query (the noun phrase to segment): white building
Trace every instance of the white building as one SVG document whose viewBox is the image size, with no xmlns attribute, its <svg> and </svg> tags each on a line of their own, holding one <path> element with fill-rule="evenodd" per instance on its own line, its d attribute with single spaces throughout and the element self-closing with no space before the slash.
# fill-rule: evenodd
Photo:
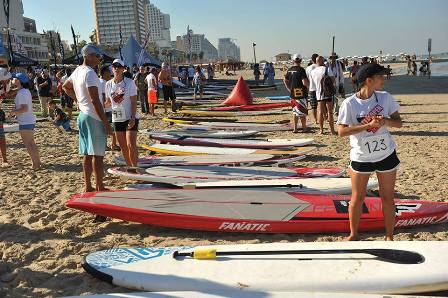
<svg viewBox="0 0 448 298">
<path fill-rule="evenodd" d="M 155 42 L 159 48 L 171 48 L 170 23 L 170 18 L 169 14 L 165 14 L 160 11 L 157 7 L 152 4 L 148 2 L 146 6 L 145 13 L 145 17 L 147 26 L 147 30 L 149 30 L 150 34 L 150 41 Z"/>
<path fill-rule="evenodd" d="M 199 56 L 202 52 L 203 56 L 200 62 L 215 62 L 218 58 L 218 52 L 215 46 L 211 44 L 204 34 L 194 34 L 192 29 L 190 32 L 190 36 L 191 52 Z M 187 35 L 183 35 L 182 37 L 178 37 L 176 44 L 178 49 L 184 51 L 188 54 L 189 52 L 189 44 L 188 40 Z"/>
<path fill-rule="evenodd" d="M 35 20 L 23 16 L 24 14 L 23 4 L 21 0 L 11 0 L 9 10 L 10 8 L 9 23 L 11 40 L 13 51 L 21 54 L 35 60 L 39 61 L 40 63 L 44 63 L 48 61 L 48 48 L 46 42 L 42 40 L 41 34 L 37 33 L 36 28 Z M 3 9 L 0 9 L 0 28 L 6 28 L 7 26 L 6 16 Z M 2 31 L 4 46 L 8 46 L 6 30 Z"/>
<path fill-rule="evenodd" d="M 234 60 L 239 61 L 241 60 L 240 53 L 240 48 L 233 42 L 231 38 L 221 38 L 219 39 L 218 40 L 218 50 L 219 58 L 223 60 L 231 59 Z"/>
<path fill-rule="evenodd" d="M 96 27 L 98 43 L 105 46 L 115 46 L 119 44 L 120 39 L 119 34 L 121 25 L 122 39 L 123 44 L 125 44 L 131 35 L 135 37 L 137 41 L 141 43 L 143 41 L 146 31 L 145 10 L 148 0 L 93 0 L 94 12 L 96 20 Z"/>
</svg>

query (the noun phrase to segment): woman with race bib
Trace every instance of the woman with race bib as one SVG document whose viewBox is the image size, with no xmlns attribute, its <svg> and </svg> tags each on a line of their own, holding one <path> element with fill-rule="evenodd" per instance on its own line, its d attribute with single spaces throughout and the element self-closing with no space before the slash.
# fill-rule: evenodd
<svg viewBox="0 0 448 298">
<path fill-rule="evenodd" d="M 367 184 L 371 174 L 376 172 L 378 180 L 386 231 L 385 240 L 393 240 L 393 235 L 395 223 L 395 213 L 394 194 L 397 169 L 400 162 L 396 153 L 396 145 L 387 127 L 403 127 L 399 112 L 399 105 L 392 95 L 383 91 L 384 82 L 387 69 L 377 64 L 364 64 L 357 72 L 357 80 L 360 86 L 359 91 L 344 101 L 340 108 L 338 120 L 338 133 L 340 137 L 350 136 L 350 165 L 349 169 L 352 185 L 352 194 L 349 209 L 350 226 L 351 234 L 346 240 L 352 241 L 357 239 L 358 229 L 366 192 Z"/>
<path fill-rule="evenodd" d="M 117 141 L 121 149 L 122 154 L 125 159 L 128 166 L 137 166 L 138 152 L 137 143 L 137 136 L 139 117 L 136 112 L 137 108 L 137 89 L 133 80 L 124 77 L 125 66 L 124 62 L 119 59 L 115 59 L 112 64 L 112 70 L 115 77 L 106 83 L 105 89 L 106 103 L 111 103 L 112 113 L 112 120 Z"/>
</svg>

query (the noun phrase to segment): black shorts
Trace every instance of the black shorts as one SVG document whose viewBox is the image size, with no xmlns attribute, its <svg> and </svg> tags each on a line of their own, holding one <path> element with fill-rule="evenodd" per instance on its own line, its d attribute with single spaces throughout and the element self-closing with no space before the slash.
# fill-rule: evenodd
<svg viewBox="0 0 448 298">
<path fill-rule="evenodd" d="M 112 112 L 111 111 L 109 112 L 105 112 L 105 114 L 107 118 L 109 123 L 112 123 Z"/>
<path fill-rule="evenodd" d="M 164 99 L 164 101 L 175 100 L 175 96 L 173 87 L 171 86 L 163 85 L 162 88 L 163 95 Z"/>
<path fill-rule="evenodd" d="M 319 102 L 333 102 L 333 96 L 329 97 L 320 99 L 322 100 L 316 100 Z"/>
<path fill-rule="evenodd" d="M 308 94 L 308 102 L 310 105 L 312 109 L 317 109 L 318 104 L 317 102 L 317 98 L 316 91 L 310 91 Z"/>
<path fill-rule="evenodd" d="M 344 94 L 345 96 L 345 92 L 344 85 L 342 84 L 340 84 L 338 88 L 338 93 L 340 94 Z"/>
<path fill-rule="evenodd" d="M 122 122 L 114 122 L 114 131 L 117 132 L 134 131 L 138 131 L 139 119 L 135 119 L 135 124 L 133 128 L 129 129 L 128 126 L 129 120 Z"/>
<path fill-rule="evenodd" d="M 375 162 L 364 162 L 350 161 L 350 167 L 353 171 L 357 173 L 361 173 L 370 174 L 374 172 L 390 172 L 394 170 L 399 166 L 400 162 L 397 155 L 395 149 L 394 152 L 383 160 Z"/>
<path fill-rule="evenodd" d="M 67 94 L 66 96 L 65 94 L 61 96 L 61 107 L 63 108 L 67 107 L 68 108 L 73 108 L 73 106 L 74 102 L 72 98 L 70 98 Z"/>
</svg>

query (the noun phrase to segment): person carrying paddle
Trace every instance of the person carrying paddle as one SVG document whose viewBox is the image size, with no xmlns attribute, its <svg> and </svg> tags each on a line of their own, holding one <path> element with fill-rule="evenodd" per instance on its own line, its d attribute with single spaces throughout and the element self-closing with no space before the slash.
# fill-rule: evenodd
<svg viewBox="0 0 448 298">
<path fill-rule="evenodd" d="M 308 114 L 307 103 L 306 101 L 307 89 L 309 86 L 309 82 L 304 68 L 301 67 L 302 56 L 299 54 L 295 54 L 293 57 L 294 66 L 289 68 L 284 78 L 284 83 L 286 88 L 290 93 L 291 101 L 293 105 L 293 123 L 294 127 L 293 129 L 293 133 L 298 133 L 298 119 L 300 118 L 301 123 L 302 127 L 302 132 L 308 132 L 309 130 L 306 125 L 306 117 Z"/>
<path fill-rule="evenodd" d="M 372 173 L 376 172 L 378 180 L 386 231 L 385 240 L 393 240 L 393 235 L 395 223 L 395 214 L 394 193 L 397 170 L 400 163 L 396 153 L 396 145 L 387 127 L 402 128 L 402 123 L 399 112 L 399 105 L 393 96 L 386 92 L 382 91 L 386 75 L 388 70 L 378 64 L 365 64 L 357 71 L 357 80 L 360 85 L 360 90 L 342 103 L 338 120 L 338 133 L 340 137 L 350 136 L 350 143 L 351 147 L 349 172 L 352 184 L 352 194 L 349 208 L 350 226 L 351 233 L 347 240 L 356 240 L 368 181 Z"/>
</svg>

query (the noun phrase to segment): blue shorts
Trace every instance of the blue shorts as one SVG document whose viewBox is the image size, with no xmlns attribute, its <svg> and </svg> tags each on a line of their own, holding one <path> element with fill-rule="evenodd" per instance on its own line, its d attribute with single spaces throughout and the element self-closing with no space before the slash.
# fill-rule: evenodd
<svg viewBox="0 0 448 298">
<path fill-rule="evenodd" d="M 19 131 L 26 130 L 34 130 L 35 128 L 35 124 L 27 124 L 25 125 L 19 125 Z"/>
<path fill-rule="evenodd" d="M 58 120 L 60 121 L 57 121 L 55 125 L 57 126 L 61 126 L 63 127 L 65 131 L 69 132 L 73 130 L 71 129 L 70 125 L 70 121 L 68 120 L 64 121 Z"/>
<path fill-rule="evenodd" d="M 77 121 L 79 132 L 79 155 L 100 156 L 104 156 L 105 154 L 107 138 L 104 125 L 101 121 L 97 120 L 90 116 L 81 112 L 78 117 Z"/>
</svg>

